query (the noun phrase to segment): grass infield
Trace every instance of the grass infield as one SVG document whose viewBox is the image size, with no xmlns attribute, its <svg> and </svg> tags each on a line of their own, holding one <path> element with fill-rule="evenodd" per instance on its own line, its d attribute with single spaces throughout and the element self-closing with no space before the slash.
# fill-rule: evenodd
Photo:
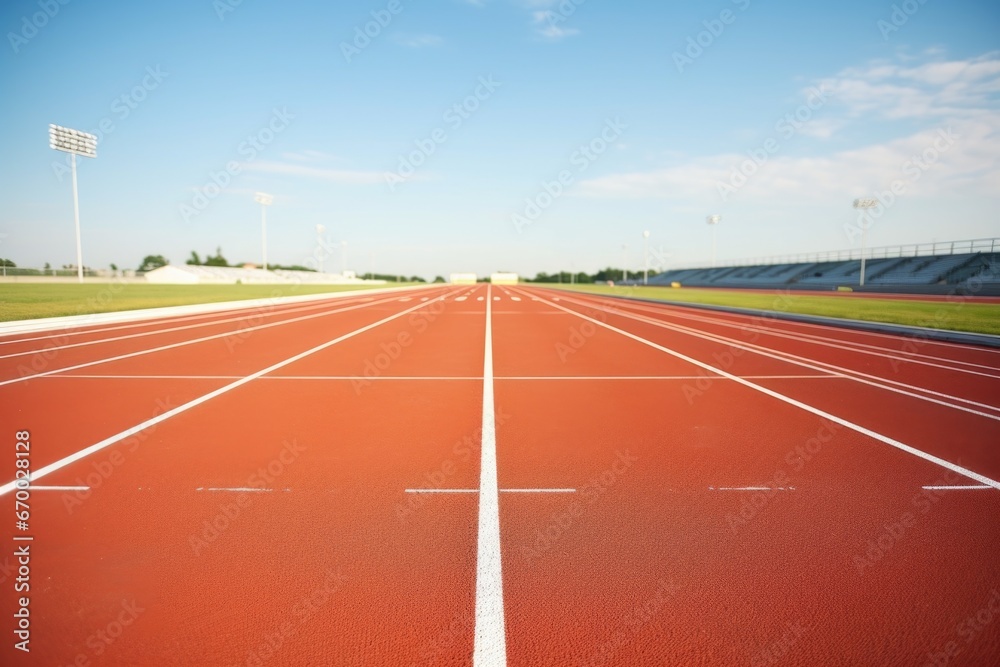
<svg viewBox="0 0 1000 667">
<path fill-rule="evenodd" d="M 82 284 L 64 283 L 55 284 L 37 283 L 0 283 L 0 321 L 8 321 L 72 315 L 78 315 L 173 306 L 325 293 L 411 285 L 415 283 L 392 283 L 383 285 L 166 285 L 135 283 L 86 283 Z"/>
<path fill-rule="evenodd" d="M 977 303 L 975 297 L 954 297 L 950 300 L 893 299 L 889 297 L 867 298 L 859 294 L 775 292 L 752 292 L 737 290 L 655 287 L 636 287 L 597 285 L 561 286 L 561 288 L 600 294 L 656 299 L 665 301 L 706 304 L 744 308 L 765 311 L 802 314 L 959 331 L 1000 335 L 1000 303 Z"/>
</svg>

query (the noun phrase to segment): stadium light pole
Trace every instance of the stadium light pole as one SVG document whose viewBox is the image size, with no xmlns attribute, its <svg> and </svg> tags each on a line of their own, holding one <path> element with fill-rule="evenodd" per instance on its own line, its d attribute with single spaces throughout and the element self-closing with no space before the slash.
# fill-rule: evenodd
<svg viewBox="0 0 1000 667">
<path fill-rule="evenodd" d="M 262 192 L 255 193 L 255 201 L 261 204 L 262 218 L 262 255 L 263 269 L 267 271 L 267 248 L 266 225 L 266 210 L 273 202 L 273 196 Z"/>
<path fill-rule="evenodd" d="M 341 241 L 342 259 L 341 263 L 342 267 L 342 275 L 346 275 L 347 257 L 347 241 Z"/>
<path fill-rule="evenodd" d="M 627 281 L 628 277 L 627 273 L 628 255 L 628 247 L 627 243 L 622 245 L 623 255 L 623 283 Z"/>
<path fill-rule="evenodd" d="M 712 229 L 712 267 L 715 268 L 716 264 L 716 251 L 717 247 L 716 240 L 716 227 L 722 218 L 721 215 L 711 215 L 706 218 L 706 222 Z"/>
<path fill-rule="evenodd" d="M 650 232 L 647 230 L 643 232 L 644 244 L 644 273 L 643 284 L 648 285 L 649 258 L 648 253 L 648 240 L 650 236 Z"/>
<path fill-rule="evenodd" d="M 865 278 L 866 260 L 865 256 L 866 242 L 866 232 L 868 224 L 867 218 L 862 224 L 861 257 L 859 286 L 863 287 L 865 283 Z M 865 218 L 867 215 L 867 211 L 878 206 L 880 202 L 874 198 L 859 198 L 854 200 L 853 207 L 864 212 L 861 217 Z"/>
<path fill-rule="evenodd" d="M 323 235 L 326 231 L 325 225 L 319 224 L 315 225 L 315 229 L 317 236 L 317 244 L 322 250 L 323 242 Z M 319 256 L 319 272 L 324 274 L 324 254 L 321 249 Z"/>
<path fill-rule="evenodd" d="M 50 148 L 71 154 L 71 165 L 74 208 L 74 217 L 76 240 L 77 268 L 78 282 L 83 283 L 83 273 L 82 250 L 79 216 L 77 175 L 76 166 L 76 155 L 91 158 L 96 158 L 96 146 L 97 140 L 95 135 L 52 124 L 49 124 L 49 131 Z"/>
</svg>

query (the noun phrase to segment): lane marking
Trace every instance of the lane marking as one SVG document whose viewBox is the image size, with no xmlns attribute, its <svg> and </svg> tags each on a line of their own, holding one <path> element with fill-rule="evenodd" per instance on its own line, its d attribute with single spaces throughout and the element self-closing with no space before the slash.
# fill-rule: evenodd
<svg viewBox="0 0 1000 667">
<path fill-rule="evenodd" d="M 766 335 L 835 348 L 908 362 L 921 363 L 960 372 L 970 372 L 963 369 L 926 362 L 917 361 L 917 359 L 927 359 L 995 371 L 1000 370 L 994 366 L 955 359 L 873 345 L 854 340 L 846 339 L 831 340 L 829 335 L 825 336 L 783 329 L 769 328 L 765 326 L 734 322 L 720 318 L 714 318 L 673 311 L 667 312 L 658 308 L 646 308 L 634 303 L 623 304 L 622 307 L 658 315 L 704 323 L 742 331 L 756 331 Z M 990 378 L 999 376 L 972 372 L 976 375 L 985 375 Z M 893 356 L 898 354 L 906 355 L 911 358 Z"/>
<path fill-rule="evenodd" d="M 542 488 L 526 488 L 524 489 L 498 489 L 499 493 L 574 493 L 578 490 L 571 488 L 554 488 L 550 489 Z M 408 488 L 403 491 L 407 493 L 440 493 L 444 494 L 453 493 L 480 493 L 479 489 L 451 489 L 429 488 Z"/>
<path fill-rule="evenodd" d="M 466 296 L 460 296 L 455 298 L 455 301 L 460 302 L 467 300 L 468 297 Z"/>
<path fill-rule="evenodd" d="M 502 298 L 498 296 L 494 296 L 493 299 L 495 301 L 500 301 L 501 299 Z"/>
<path fill-rule="evenodd" d="M 701 375 L 697 376 L 629 376 L 496 376 L 494 380 L 543 380 L 547 381 L 556 380 L 680 380 L 729 380 L 729 378 L 718 376 L 713 377 Z M 824 374 L 822 375 L 775 375 L 739 376 L 747 379 L 843 379 L 833 374 Z"/>
<path fill-rule="evenodd" d="M 719 487 L 709 486 L 708 490 L 729 491 L 776 491 L 795 490 L 794 486 L 783 487 L 763 486 L 724 487 Z"/>
<path fill-rule="evenodd" d="M 477 549 L 475 624 L 473 663 L 475 667 L 506 667 L 505 627 L 500 536 L 498 481 L 496 454 L 496 430 L 494 406 L 493 358 L 491 300 L 487 300 L 484 352 L 481 460 Z M 487 296 L 491 296 L 492 286 L 487 286 Z"/>
<path fill-rule="evenodd" d="M 274 490 L 269 488 L 247 487 L 198 487 L 195 491 L 224 492 L 271 492 Z"/>
<path fill-rule="evenodd" d="M 475 300 L 479 301 L 483 301 L 484 299 L 484 297 L 480 296 Z"/>
<path fill-rule="evenodd" d="M 481 381 L 483 377 L 477 376 L 366 376 L 361 375 L 347 376 L 300 376 L 270 375 L 259 379 L 264 380 L 336 380 L 359 381 L 394 380 L 411 380 L 424 381 L 447 380 Z M 186 380 L 213 379 L 240 379 L 242 375 L 99 375 L 77 374 L 47 376 L 49 379 L 182 379 Z"/>
<path fill-rule="evenodd" d="M 516 296 L 512 296 L 511 299 L 514 301 L 521 301 L 521 298 Z"/>
<path fill-rule="evenodd" d="M 57 471 L 73 463 L 157 424 L 270 373 L 332 346 L 424 307 L 427 304 L 417 304 L 398 313 L 387 317 L 326 342 L 242 378 L 163 413 L 78 451 L 32 472 L 31 479 L 37 479 Z M 0 486 L 0 497 L 16 489 L 15 480 Z"/>
<path fill-rule="evenodd" d="M 1000 482 L 936 456 L 913 447 L 892 438 L 820 409 L 734 375 L 715 367 L 624 330 L 556 304 L 548 302 L 550 306 L 560 309 L 631 339 L 654 348 L 706 370 L 729 378 L 749 388 L 833 422 L 920 458 L 991 487 L 1000 490 Z"/>
<path fill-rule="evenodd" d="M 854 341 L 838 340 L 834 342 L 812 334 L 771 329 L 762 326 L 742 325 L 736 323 L 692 315 L 670 313 L 669 316 L 722 327 L 757 332 L 776 337 L 863 354 L 891 359 L 902 362 L 918 364 L 998 379 L 1000 375 L 995 374 L 999 369 L 993 366 L 958 360 L 884 348 Z M 986 373 L 920 360 L 928 359 L 990 370 L 994 373 Z M 652 313 L 663 314 L 652 308 L 643 308 L 630 304 L 623 304 L 622 307 Z M 895 356 L 902 353 L 909 357 Z"/>
<path fill-rule="evenodd" d="M 598 309 L 630 319 L 650 324 L 657 327 L 717 343 L 721 343 L 790 364 L 819 371 L 832 372 L 845 379 L 959 410 L 994 420 L 1000 421 L 1000 416 L 991 414 L 931 397 L 936 396 L 994 411 L 1000 411 L 999 407 L 905 383 L 820 361 L 806 358 L 786 352 L 780 351 L 750 343 L 744 343 L 719 335 L 680 325 L 667 323 L 657 319 L 620 310 L 613 306 L 606 306 L 569 299 L 574 304 Z M 897 387 L 904 387 L 930 395 L 917 394 Z"/>
<path fill-rule="evenodd" d="M 304 307 L 278 309 L 274 307 L 271 312 L 260 312 L 253 314 L 246 314 L 236 317 L 227 317 L 222 319 L 179 326 L 174 326 L 155 330 L 116 336 L 94 340 L 49 347 L 36 348 L 20 352 L 0 355 L 0 359 L 10 358 L 35 354 L 47 354 L 54 351 L 88 346 L 123 340 L 163 334 L 179 331 L 212 326 L 247 320 L 258 317 L 262 319 L 307 311 L 314 311 L 329 308 L 330 302 Z M 339 302 L 334 305 L 346 305 L 358 302 L 354 298 L 343 302 Z M 149 320 L 143 326 L 154 326 L 156 320 Z M 268 309 L 259 306 L 258 311 L 263 311 Z M 17 343 L 23 341 L 15 340 L 6 343 Z M 90 333 L 88 330 L 80 333 Z M 59 336 L 48 336 L 50 338 Z"/>
<path fill-rule="evenodd" d="M 30 485 L 27 490 L 36 491 L 86 491 L 91 488 L 88 486 L 73 486 L 45 485 Z"/>
<path fill-rule="evenodd" d="M 42 372 L 32 375 L 27 375 L 0 381 L 0 386 L 88 367 L 176 348 L 226 337 L 242 335 L 248 332 L 284 325 L 357 309 L 377 305 L 397 300 L 393 297 L 365 304 L 359 304 L 261 325 L 188 340 L 83 363 Z"/>
<path fill-rule="evenodd" d="M 927 490 L 969 490 L 990 489 L 993 487 L 982 485 L 929 485 L 921 487 Z"/>
</svg>

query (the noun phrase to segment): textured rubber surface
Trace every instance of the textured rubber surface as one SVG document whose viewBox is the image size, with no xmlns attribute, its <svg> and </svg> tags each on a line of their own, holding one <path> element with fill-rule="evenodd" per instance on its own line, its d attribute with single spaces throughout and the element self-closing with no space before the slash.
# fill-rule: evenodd
<svg viewBox="0 0 1000 667">
<path fill-rule="evenodd" d="M 475 616 L 486 298 L 491 300 L 494 404 L 507 665 L 986 665 L 1000 655 L 1000 492 L 961 475 L 955 467 L 1000 481 L 1000 354 L 991 350 L 840 329 L 521 287 L 447 286 L 319 304 L 292 304 L 241 314 L 2 338 L 0 357 L 0 414 L 11 465 L 0 482 L 13 480 L 15 430 L 31 430 L 31 468 L 53 467 L 36 485 L 79 489 L 31 491 L 31 531 L 19 533 L 9 515 L 1 530 L 3 665 L 472 665 Z M 33 535 L 30 569 L 31 653 L 14 650 L 15 533 Z M 83 457 L 79 451 L 190 402 L 170 418 Z M 943 463 L 885 443 L 889 438 Z M 0 505 L 14 509 L 14 495 L 6 493 Z"/>
</svg>

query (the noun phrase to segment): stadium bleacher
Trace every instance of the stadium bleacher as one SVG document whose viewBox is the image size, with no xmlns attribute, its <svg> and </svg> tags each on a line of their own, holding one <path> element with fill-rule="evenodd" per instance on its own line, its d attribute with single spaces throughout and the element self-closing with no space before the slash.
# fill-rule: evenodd
<svg viewBox="0 0 1000 667">
<path fill-rule="evenodd" d="M 927 246 L 911 246 L 913 254 L 903 254 L 908 248 L 881 249 L 881 255 L 866 259 L 865 280 L 867 288 L 892 291 L 894 287 L 904 291 L 955 289 L 974 291 L 984 289 L 1000 290 L 1000 252 L 994 251 L 998 240 L 988 239 L 945 244 L 928 244 L 932 252 L 926 252 Z M 667 270 L 650 278 L 649 283 L 655 285 L 678 283 L 685 286 L 767 288 L 835 289 L 846 287 L 859 288 L 861 260 L 845 250 L 842 259 L 841 252 L 818 255 L 819 261 L 764 263 L 751 263 L 711 268 L 690 268 Z M 950 249 L 947 254 L 934 252 L 939 247 Z M 985 251 L 975 252 L 976 247 L 984 247 Z M 954 252 L 960 249 L 972 252 Z"/>
</svg>

